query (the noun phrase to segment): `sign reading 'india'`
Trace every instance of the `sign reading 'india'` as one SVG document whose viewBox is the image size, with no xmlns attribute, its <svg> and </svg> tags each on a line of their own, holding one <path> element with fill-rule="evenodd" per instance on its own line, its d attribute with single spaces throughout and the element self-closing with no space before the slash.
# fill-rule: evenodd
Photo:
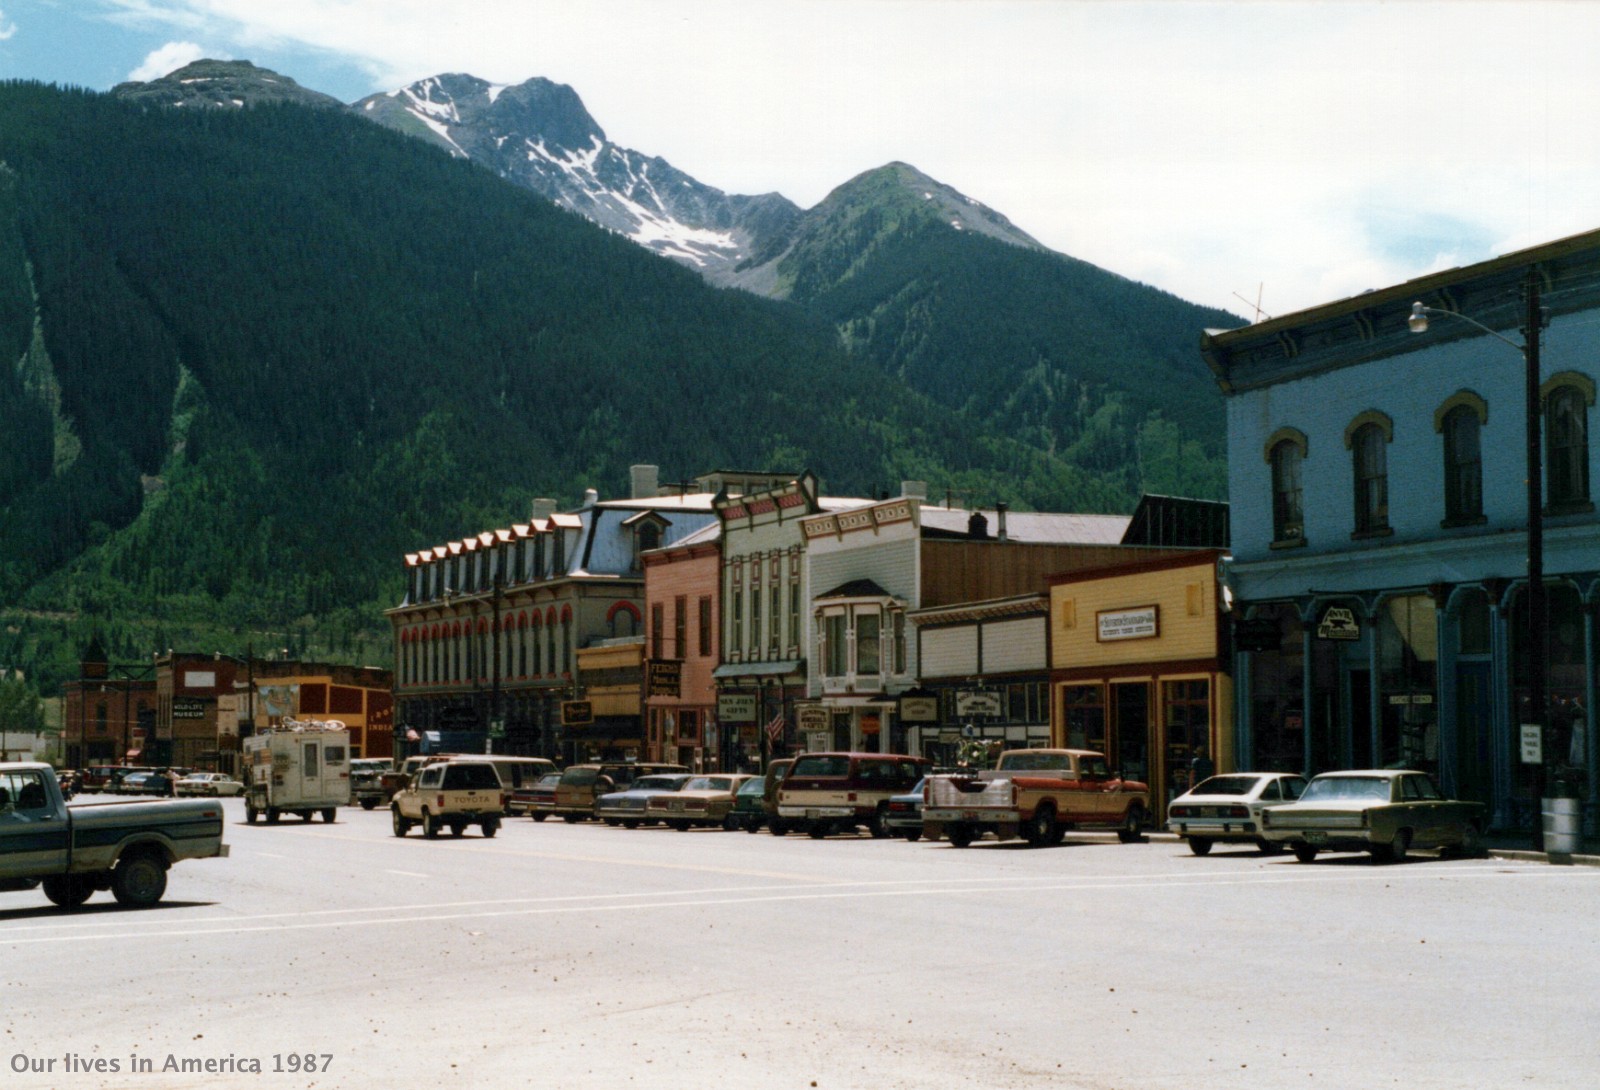
<svg viewBox="0 0 1600 1090">
<path fill-rule="evenodd" d="M 1098 640 L 1103 642 L 1121 640 L 1153 638 L 1159 636 L 1158 606 L 1152 605 L 1131 609 L 1101 612 L 1096 614 Z"/>
</svg>

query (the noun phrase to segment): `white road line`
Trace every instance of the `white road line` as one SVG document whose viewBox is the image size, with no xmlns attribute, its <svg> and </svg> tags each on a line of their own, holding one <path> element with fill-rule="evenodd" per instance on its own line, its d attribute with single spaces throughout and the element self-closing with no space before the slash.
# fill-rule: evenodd
<svg viewBox="0 0 1600 1090">
<path fill-rule="evenodd" d="M 1198 885 L 1274 885 L 1323 883 L 1348 879 L 1360 881 L 1383 880 L 1392 882 L 1411 878 L 1385 868 L 1385 873 L 1370 875 L 1319 875 L 1241 877 L 1219 881 L 1215 879 L 1152 881 L 1145 879 L 1066 882 L 1054 885 L 1039 885 L 1020 890 L 945 886 L 905 889 L 861 889 L 835 892 L 795 891 L 757 896 L 705 897 L 693 900 L 663 900 L 683 894 L 655 894 L 656 899 L 625 904 L 584 904 L 500 909 L 294 923 L 163 930 L 158 937 L 188 940 L 216 935 L 416 924 L 468 919 L 642 911 L 804 901 L 899 898 L 913 896 L 952 896 L 1014 892 L 1069 892 L 1110 889 L 1179 887 L 1192 888 Z M 147 930 L 19 938 L 0 937 L 0 945 L 25 945 L 112 940 L 148 942 L 157 935 Z M 1558 878 L 1591 878 L 1600 875 L 1598 868 L 1554 869 L 1511 873 L 1499 870 L 1454 871 L 1451 877 L 1481 879 L 1520 877 L 1525 873 Z M 1433 878 L 1418 874 L 1416 880 L 1443 880 L 1432 867 Z M 227 922 L 220 920 L 194 921 L 198 923 Z"/>
<path fill-rule="evenodd" d="M 393 875 L 423 879 L 429 878 L 429 875 L 423 873 L 401 870 L 389 869 L 384 872 Z"/>
</svg>

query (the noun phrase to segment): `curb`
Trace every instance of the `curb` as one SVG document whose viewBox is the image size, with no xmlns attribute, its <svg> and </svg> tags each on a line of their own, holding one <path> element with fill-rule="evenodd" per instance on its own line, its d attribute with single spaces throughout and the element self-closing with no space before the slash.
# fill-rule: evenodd
<svg viewBox="0 0 1600 1090">
<path fill-rule="evenodd" d="M 1547 853 L 1530 850 L 1502 849 L 1490 848 L 1487 853 L 1490 857 L 1508 860 L 1555 865 L 1600 866 L 1600 855 L 1579 853 Z"/>
</svg>

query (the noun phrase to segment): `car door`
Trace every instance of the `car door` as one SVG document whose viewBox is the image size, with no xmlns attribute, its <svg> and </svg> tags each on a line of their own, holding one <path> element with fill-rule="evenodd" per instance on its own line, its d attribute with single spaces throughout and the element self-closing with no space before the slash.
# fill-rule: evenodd
<svg viewBox="0 0 1600 1090">
<path fill-rule="evenodd" d="M 68 863 L 69 827 L 65 811 L 50 801 L 54 798 L 44 785 L 43 772 L 33 769 L 22 769 L 0 773 L 0 878 L 38 877 L 45 874 L 66 872 Z"/>
</svg>

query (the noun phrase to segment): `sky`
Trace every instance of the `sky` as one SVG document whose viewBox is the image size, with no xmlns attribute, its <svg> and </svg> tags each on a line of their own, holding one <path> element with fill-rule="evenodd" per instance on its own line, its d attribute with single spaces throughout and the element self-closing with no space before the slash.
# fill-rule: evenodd
<svg viewBox="0 0 1600 1090">
<path fill-rule="evenodd" d="M 154 78 L 201 57 L 248 60 L 348 102 L 446 71 L 509 84 L 540 76 L 573 86 L 612 142 L 666 160 L 704 183 L 731 193 L 779 192 L 808 208 L 855 175 L 898 159 L 990 206 L 1047 246 L 1192 301 L 1251 317 L 1283 314 L 1600 227 L 1600 4 L 1579 0 L 1260 0 L 1245 2 L 1074 0 L 0 0 L 0 75 L 107 91 L 122 80 Z"/>
</svg>

